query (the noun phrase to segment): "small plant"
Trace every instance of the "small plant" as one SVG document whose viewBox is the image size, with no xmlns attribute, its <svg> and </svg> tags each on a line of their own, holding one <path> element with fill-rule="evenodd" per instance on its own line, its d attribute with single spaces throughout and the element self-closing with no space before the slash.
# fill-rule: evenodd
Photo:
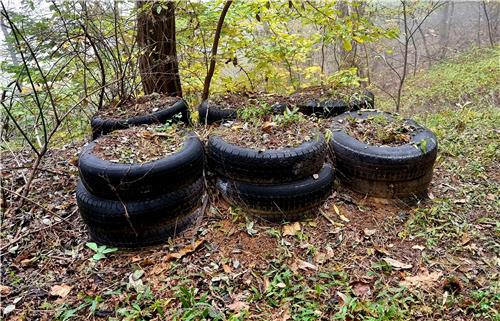
<svg viewBox="0 0 500 321">
<path fill-rule="evenodd" d="M 330 129 L 326 129 L 325 131 L 324 138 L 325 136 L 325 140 L 328 144 L 330 142 L 333 137 L 333 134 L 331 130 Z"/>
<path fill-rule="evenodd" d="M 243 108 L 239 109 L 237 113 L 238 113 L 239 118 L 246 122 L 254 122 L 259 120 L 263 118 L 268 115 L 272 114 L 272 106 L 264 102 L 260 102 L 260 103 L 253 105 L 246 106 Z"/>
<path fill-rule="evenodd" d="M 303 114 L 299 113 L 299 109 L 296 107 L 290 110 L 287 106 L 285 110 L 282 115 L 275 115 L 274 118 L 274 122 L 280 126 L 285 128 L 291 125 L 291 124 L 299 122 L 304 119 Z"/>
<path fill-rule="evenodd" d="M 90 242 L 85 245 L 96 253 L 92 256 L 92 260 L 97 262 L 98 261 L 102 259 L 106 258 L 106 254 L 113 253 L 111 252 L 115 252 L 119 249 L 115 248 L 109 248 L 105 245 L 99 246 L 95 243 L 94 242 Z"/>
<path fill-rule="evenodd" d="M 181 302 L 182 306 L 182 314 L 178 316 L 174 317 L 174 320 L 222 320 L 226 319 L 223 313 L 219 311 L 209 303 L 208 298 L 208 293 L 202 294 L 200 298 L 197 299 L 196 296 L 198 292 L 198 289 L 188 289 L 184 287 L 180 287 L 176 294 L 177 299 Z"/>
</svg>

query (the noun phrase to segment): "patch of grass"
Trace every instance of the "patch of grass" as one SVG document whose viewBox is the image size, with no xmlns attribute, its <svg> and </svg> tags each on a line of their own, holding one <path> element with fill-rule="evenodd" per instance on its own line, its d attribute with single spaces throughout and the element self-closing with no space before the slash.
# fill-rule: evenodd
<svg viewBox="0 0 500 321">
<path fill-rule="evenodd" d="M 419 72 L 415 77 L 410 77 L 405 85 L 402 100 L 402 111 L 410 109 L 423 109 L 431 111 L 435 111 L 448 106 L 462 106 L 480 96 L 490 99 L 498 99 L 500 87 L 500 63 L 500 45 L 492 49 L 481 48 L 473 49 L 465 53 L 435 65 L 428 70 Z M 379 99 L 378 104 L 383 109 L 392 109 L 394 105 L 393 101 Z"/>
</svg>

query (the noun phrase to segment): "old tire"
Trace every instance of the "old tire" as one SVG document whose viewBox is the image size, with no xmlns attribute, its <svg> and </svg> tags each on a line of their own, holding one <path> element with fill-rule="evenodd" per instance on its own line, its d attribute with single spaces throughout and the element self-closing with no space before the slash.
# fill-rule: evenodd
<svg viewBox="0 0 500 321">
<path fill-rule="evenodd" d="M 173 122 L 183 122 L 189 125 L 190 121 L 190 114 L 189 109 L 185 101 L 182 99 L 172 105 L 156 112 L 150 114 L 123 119 L 109 119 L 98 117 L 93 117 L 91 120 L 92 138 L 95 139 L 114 130 L 125 129 L 134 126 L 146 124 L 165 123 L 170 120 Z"/>
<path fill-rule="evenodd" d="M 370 196 L 385 198 L 399 198 L 420 197 L 424 195 L 432 178 L 433 165 L 436 159 L 438 146 L 436 137 L 432 132 L 411 120 L 405 120 L 415 129 L 408 144 L 395 147 L 383 146 L 374 146 L 363 143 L 348 135 L 343 129 L 342 124 L 346 117 L 350 117 L 366 119 L 371 116 L 382 115 L 390 119 L 391 114 L 375 111 L 364 111 L 360 112 L 350 112 L 333 118 L 332 137 L 330 144 L 334 154 L 336 168 L 339 174 L 339 178 L 342 183 L 354 191 Z"/>
<path fill-rule="evenodd" d="M 283 183 L 302 179 L 312 175 L 320 170 L 324 163 L 327 151 L 327 145 L 322 135 L 321 135 L 294 148 L 287 148 L 276 150 L 259 151 L 254 149 L 246 148 L 235 145 L 225 142 L 222 138 L 215 136 L 211 136 L 208 141 L 207 148 L 207 156 L 208 168 L 212 171 L 223 177 L 239 181 L 253 183 L 266 184 Z"/>
<path fill-rule="evenodd" d="M 251 215 L 258 217 L 267 221 L 275 222 L 284 221 L 293 221 L 311 217 L 317 214 L 319 208 L 331 194 L 333 186 L 334 171 L 331 165 L 325 164 L 319 172 L 316 180 L 312 176 L 305 179 L 283 184 L 267 185 L 250 184 L 231 180 L 222 179 L 218 179 L 216 184 L 217 188 L 228 202 L 240 207 Z"/>
<path fill-rule="evenodd" d="M 79 180 L 76 190 L 76 198 L 82 219 L 86 224 L 93 240 L 103 244 L 124 247 L 130 247 L 145 246 L 160 243 L 172 236 L 175 231 L 179 232 L 187 226 L 190 221 L 189 217 L 201 204 L 201 200 L 204 190 L 204 180 L 200 178 L 192 184 L 173 192 L 165 194 L 153 199 L 125 202 L 105 199 L 92 195 Z"/>
<path fill-rule="evenodd" d="M 203 124 L 210 124 L 221 121 L 226 120 L 233 120 L 237 118 L 237 113 L 236 109 L 232 108 L 227 108 L 223 109 L 216 106 L 218 105 L 211 104 L 206 100 L 200 104 L 198 108 L 199 118 L 199 122 Z"/>
<path fill-rule="evenodd" d="M 203 146 L 199 138 L 192 131 L 187 137 L 181 150 L 162 159 L 146 163 L 128 164 L 114 163 L 97 157 L 92 153 L 96 142 L 92 142 L 83 148 L 79 158 L 79 168 L 80 176 L 85 187 L 93 194 L 102 198 L 126 201 L 131 200 L 150 198 L 167 193 L 195 182 L 202 175 L 204 164 L 204 155 Z"/>
<path fill-rule="evenodd" d="M 304 103 L 297 104 L 300 112 L 306 115 L 314 115 L 318 117 L 322 117 L 326 118 L 336 116 L 345 112 L 349 110 L 348 104 L 342 100 L 334 99 L 329 99 L 321 100 L 311 99 Z"/>
</svg>

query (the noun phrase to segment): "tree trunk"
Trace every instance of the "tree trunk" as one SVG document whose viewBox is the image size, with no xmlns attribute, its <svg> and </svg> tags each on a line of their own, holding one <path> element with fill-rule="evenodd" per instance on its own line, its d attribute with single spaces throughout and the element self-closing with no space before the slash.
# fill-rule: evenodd
<svg viewBox="0 0 500 321">
<path fill-rule="evenodd" d="M 138 11 L 137 16 L 137 38 L 138 44 L 142 50 L 138 60 L 142 82 L 145 94 L 151 94 L 153 92 L 182 97 L 182 93 L 176 49 L 175 6 L 174 2 L 138 1 L 137 6 Z"/>
</svg>

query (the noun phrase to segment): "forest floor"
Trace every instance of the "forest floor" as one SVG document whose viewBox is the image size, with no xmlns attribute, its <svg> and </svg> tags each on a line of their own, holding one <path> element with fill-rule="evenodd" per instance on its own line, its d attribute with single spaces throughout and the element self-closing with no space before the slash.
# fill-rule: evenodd
<svg viewBox="0 0 500 321">
<path fill-rule="evenodd" d="M 413 206 L 398 203 L 387 205 L 376 203 L 339 187 L 329 199 L 316 219 L 293 224 L 270 225 L 248 220 L 239 209 L 230 207 L 214 195 L 202 220 L 169 244 L 139 251 L 114 251 L 108 248 L 95 251 L 85 245 L 89 241 L 75 203 L 74 192 L 78 172 L 76 162 L 81 143 L 52 150 L 45 159 L 28 200 L 20 213 L 4 213 L 1 230 L 1 315 L 7 320 L 318 320 L 500 320 L 500 140 L 499 49 L 481 53 L 475 52 L 438 65 L 410 79 L 403 102 L 403 114 L 411 115 L 436 133 L 439 141 L 439 153 L 428 200 Z M 31 161 L 27 155 L 3 153 L 2 158 L 2 178 L 7 200 L 16 200 L 26 174 Z"/>
</svg>

